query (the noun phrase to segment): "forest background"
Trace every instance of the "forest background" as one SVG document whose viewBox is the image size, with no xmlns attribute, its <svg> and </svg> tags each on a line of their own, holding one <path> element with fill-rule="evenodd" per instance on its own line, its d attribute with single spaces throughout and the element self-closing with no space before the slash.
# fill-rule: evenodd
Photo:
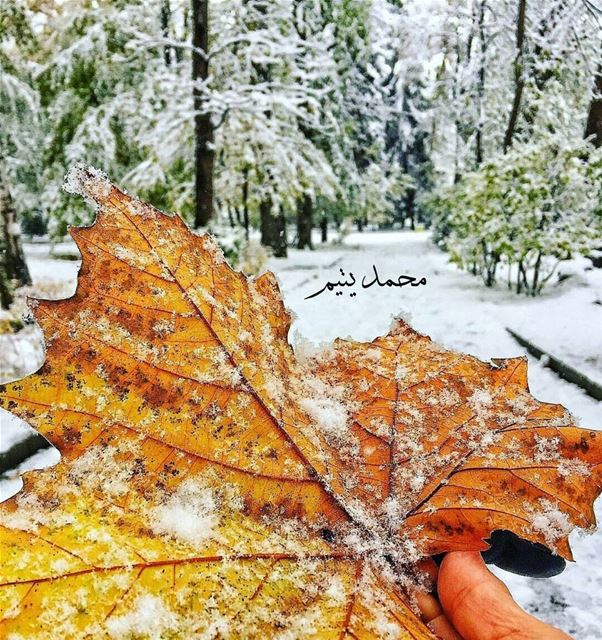
<svg viewBox="0 0 602 640">
<path fill-rule="evenodd" d="M 449 253 L 452 260 L 492 285 L 502 280 L 518 293 L 538 295 L 562 261 L 583 253 L 598 261 L 602 235 L 602 8 L 590 0 L 5 0 L 0 5 L 0 303 L 9 307 L 16 288 L 30 282 L 21 247 L 21 235 L 61 241 L 69 224 L 90 223 L 91 210 L 61 188 L 68 168 L 80 160 L 102 168 L 117 183 L 164 210 L 178 210 L 194 228 L 208 228 L 220 238 L 229 258 L 251 270 L 264 261 L 257 240 L 275 256 L 285 256 L 290 245 L 308 249 L 331 232 L 339 240 L 353 223 L 358 229 L 430 226 L 433 240 Z"/>
</svg>

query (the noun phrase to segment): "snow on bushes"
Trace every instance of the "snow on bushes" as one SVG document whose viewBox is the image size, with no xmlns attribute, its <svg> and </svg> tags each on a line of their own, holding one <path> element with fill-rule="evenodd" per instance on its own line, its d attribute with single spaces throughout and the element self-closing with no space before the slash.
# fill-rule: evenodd
<svg viewBox="0 0 602 640">
<path fill-rule="evenodd" d="M 556 138 L 550 138 L 539 143 L 524 144 L 481 165 L 477 170 L 466 174 L 457 184 L 439 189 L 426 203 L 431 212 L 437 242 L 450 252 L 453 261 L 463 268 L 481 275 L 487 285 L 491 286 L 503 275 L 519 294 L 538 295 L 554 274 L 559 262 L 581 254 L 585 255 L 598 246 L 602 235 L 602 152 L 582 141 L 572 144 L 565 143 Z"/>
</svg>

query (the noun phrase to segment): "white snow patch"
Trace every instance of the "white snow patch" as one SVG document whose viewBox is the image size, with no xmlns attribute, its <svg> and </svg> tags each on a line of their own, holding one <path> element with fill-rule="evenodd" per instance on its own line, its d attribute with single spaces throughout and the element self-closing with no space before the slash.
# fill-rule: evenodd
<svg viewBox="0 0 602 640">
<path fill-rule="evenodd" d="M 207 234 L 202 237 L 203 239 L 203 247 L 211 256 L 213 261 L 216 265 L 224 263 L 225 259 L 223 251 L 219 245 L 213 237 Z"/>
<path fill-rule="evenodd" d="M 193 545 L 198 545 L 213 537 L 215 529 L 219 522 L 218 512 L 215 495 L 210 488 L 199 485 L 195 481 L 189 480 L 184 482 L 166 503 L 152 510 L 151 515 L 151 528 L 156 533 L 166 535 Z"/>
<path fill-rule="evenodd" d="M 169 609 L 161 598 L 148 594 L 144 594 L 139 596 L 128 613 L 121 616 L 113 616 L 107 620 L 106 626 L 110 636 L 114 638 L 141 637 L 158 640 L 167 636 L 163 633 L 177 624 L 177 618 L 174 612 Z"/>
<path fill-rule="evenodd" d="M 551 438 L 545 437 L 535 433 L 535 438 L 536 444 L 534 452 L 534 460 L 538 463 L 543 463 L 560 459 L 560 453 L 559 449 L 560 443 L 560 438 L 555 436 Z"/>
<path fill-rule="evenodd" d="M 291 340 L 296 358 L 301 365 L 309 364 L 313 360 L 327 361 L 332 357 L 333 353 L 332 343 L 322 342 L 315 342 L 307 339 L 296 330 L 292 334 Z"/>
<path fill-rule="evenodd" d="M 493 400 L 491 393 L 486 389 L 482 388 L 480 389 L 476 389 L 468 399 L 468 402 L 473 409 L 477 412 L 480 412 L 488 408 L 492 404 Z"/>
<path fill-rule="evenodd" d="M 531 519 L 531 523 L 534 530 L 543 534 L 547 544 L 553 549 L 556 542 L 561 538 L 569 534 L 574 527 L 569 520 L 568 516 L 557 508 L 554 504 L 547 500 L 541 500 L 540 503 L 544 510 L 535 513 Z"/>
<path fill-rule="evenodd" d="M 332 435 L 336 437 L 344 437 L 347 433 L 347 426 L 348 416 L 347 407 L 340 401 L 335 398 L 324 396 L 322 397 L 308 397 L 300 400 L 300 404 L 303 410 L 307 412 L 318 428 L 321 432 Z"/>
<path fill-rule="evenodd" d="M 82 163 L 78 163 L 67 172 L 63 188 L 66 192 L 71 194 L 80 195 L 86 199 L 94 203 L 99 199 L 106 198 L 111 191 L 112 186 L 106 174 L 102 171 L 92 166 L 86 165 Z"/>
<path fill-rule="evenodd" d="M 344 602 L 347 596 L 345 586 L 340 576 L 335 574 L 336 575 L 331 576 L 329 582 L 328 586 L 325 590 L 325 595 L 336 602 Z"/>
<path fill-rule="evenodd" d="M 123 496 L 130 490 L 129 481 L 132 475 L 134 466 L 134 462 L 116 458 L 119 451 L 116 447 L 99 445 L 89 447 L 80 457 L 73 461 L 69 473 L 70 478 L 76 487 L 85 487 L 90 490 L 100 489 L 109 496 Z M 131 447 L 135 449 L 133 442 Z"/>
<path fill-rule="evenodd" d="M 584 461 L 577 459 L 562 459 L 558 465 L 558 474 L 563 477 L 578 476 L 588 476 L 591 472 L 591 467 Z"/>
<path fill-rule="evenodd" d="M 426 483 L 426 478 L 422 473 L 417 473 L 413 475 L 410 481 L 410 486 L 413 492 L 419 492 L 423 488 Z"/>
</svg>

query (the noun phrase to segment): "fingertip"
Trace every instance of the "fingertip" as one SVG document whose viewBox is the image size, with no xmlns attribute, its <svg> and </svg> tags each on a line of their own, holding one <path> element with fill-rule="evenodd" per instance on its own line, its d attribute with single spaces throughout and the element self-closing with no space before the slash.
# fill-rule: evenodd
<svg viewBox="0 0 602 640">
<path fill-rule="evenodd" d="M 468 640 L 487 640 L 520 630 L 526 619 L 530 618 L 515 602 L 506 586 L 488 570 L 479 552 L 452 552 L 446 555 L 440 567 L 438 582 L 438 594 L 443 609 L 454 627 Z"/>
<path fill-rule="evenodd" d="M 414 597 L 418 608 L 420 612 L 420 616 L 423 622 L 428 623 L 432 620 L 442 615 L 443 611 L 439 602 L 435 597 L 429 594 L 417 592 Z"/>
<path fill-rule="evenodd" d="M 488 569 L 479 552 L 463 552 L 447 553 L 440 566 L 437 585 L 439 600 L 443 610 L 452 625 L 464 640 L 493 640 L 503 638 L 507 640 L 529 639 L 538 640 L 571 640 L 570 636 L 558 629 L 535 618 L 524 611 L 514 600 L 507 586 Z"/>
<path fill-rule="evenodd" d="M 440 567 L 438 579 L 438 589 L 443 591 L 448 596 L 448 601 L 461 594 L 468 595 L 467 589 L 472 589 L 475 585 L 481 588 L 474 595 L 478 595 L 480 591 L 484 593 L 491 591 L 502 597 L 510 599 L 516 606 L 506 585 L 493 574 L 488 568 L 479 552 L 459 551 L 446 554 Z"/>
<path fill-rule="evenodd" d="M 456 573 L 468 570 L 472 572 L 475 570 L 481 571 L 483 570 L 488 571 L 480 552 L 476 551 L 454 551 L 446 554 L 443 559 L 440 566 L 440 573 L 452 571 Z"/>
<path fill-rule="evenodd" d="M 438 594 L 440 603 L 450 623 L 459 633 L 464 640 L 490 640 L 500 638 L 507 640 L 519 639 L 548 640 L 571 640 L 567 634 L 527 614 L 514 600 L 510 592 L 504 583 L 489 571 L 479 552 L 450 552 L 445 557 L 440 567 L 438 579 Z"/>
</svg>

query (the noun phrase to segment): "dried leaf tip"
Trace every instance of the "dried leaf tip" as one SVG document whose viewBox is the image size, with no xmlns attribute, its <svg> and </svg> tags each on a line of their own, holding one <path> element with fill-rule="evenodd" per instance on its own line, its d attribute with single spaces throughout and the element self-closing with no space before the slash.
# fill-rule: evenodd
<svg viewBox="0 0 602 640">
<path fill-rule="evenodd" d="M 67 173 L 63 187 L 66 192 L 71 194 L 83 196 L 88 202 L 95 204 L 106 198 L 111 192 L 112 186 L 106 174 L 102 171 L 92 166 L 81 163 L 77 163 Z"/>
</svg>

